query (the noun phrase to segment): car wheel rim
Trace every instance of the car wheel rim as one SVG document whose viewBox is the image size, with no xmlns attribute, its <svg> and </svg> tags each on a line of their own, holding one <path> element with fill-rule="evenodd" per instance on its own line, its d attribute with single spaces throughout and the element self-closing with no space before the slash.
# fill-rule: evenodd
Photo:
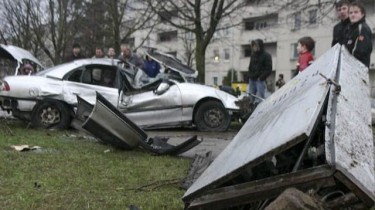
<svg viewBox="0 0 375 210">
<path fill-rule="evenodd" d="M 44 125 L 50 125 L 55 124 L 60 122 L 60 115 L 59 111 L 55 108 L 51 107 L 45 107 L 47 108 L 43 109 L 40 116 L 41 122 Z"/>
<path fill-rule="evenodd" d="M 204 116 L 204 119 L 207 125 L 212 128 L 219 127 L 221 124 L 223 120 L 223 114 L 218 108 L 214 108 L 207 111 Z"/>
</svg>

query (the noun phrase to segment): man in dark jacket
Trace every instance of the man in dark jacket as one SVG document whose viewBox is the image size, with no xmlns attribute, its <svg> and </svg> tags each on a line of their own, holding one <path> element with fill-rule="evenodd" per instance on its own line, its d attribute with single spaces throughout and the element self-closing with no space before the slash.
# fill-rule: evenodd
<svg viewBox="0 0 375 210">
<path fill-rule="evenodd" d="M 272 73 L 272 59 L 270 54 L 264 51 L 264 45 L 262 40 L 258 39 L 251 41 L 251 43 L 252 53 L 250 62 L 248 70 L 249 70 L 249 93 L 256 95 L 258 94 L 261 98 L 265 98 L 265 86 L 266 88 L 265 82 L 266 78 Z"/>
<path fill-rule="evenodd" d="M 143 70 L 144 68 L 144 63 L 143 59 L 131 50 L 130 46 L 126 45 L 124 46 L 122 46 L 122 52 L 119 56 L 118 59 L 131 64 Z"/>
<path fill-rule="evenodd" d="M 333 46 L 338 43 L 342 45 L 345 44 L 346 44 L 346 40 L 345 35 L 347 33 L 349 25 L 350 25 L 349 12 L 349 1 L 347 0 L 342 0 L 335 4 L 335 6 L 337 15 L 340 20 L 340 22 L 335 25 L 333 31 L 333 37 L 332 41 L 331 46 Z"/>
<path fill-rule="evenodd" d="M 351 54 L 360 61 L 366 66 L 369 67 L 370 63 L 370 58 L 372 50 L 372 32 L 370 28 L 367 24 L 365 19 L 366 15 L 365 9 L 363 5 L 359 3 L 352 3 L 349 7 L 349 17 L 351 24 L 350 24 L 348 32 L 346 33 L 347 41 L 345 45 Z"/>
<path fill-rule="evenodd" d="M 74 60 L 86 58 L 81 54 L 81 48 L 79 44 L 78 43 L 74 43 L 76 44 L 73 44 L 72 50 L 72 54 L 66 59 L 66 62 L 74 61 Z"/>
</svg>

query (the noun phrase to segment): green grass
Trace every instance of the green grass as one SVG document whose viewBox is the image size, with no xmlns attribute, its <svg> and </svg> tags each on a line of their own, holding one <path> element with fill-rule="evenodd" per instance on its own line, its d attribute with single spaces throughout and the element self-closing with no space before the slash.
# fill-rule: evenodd
<svg viewBox="0 0 375 210">
<path fill-rule="evenodd" d="M 83 135 L 73 131 L 54 131 L 27 129 L 25 124 L 15 121 L 8 121 L 0 120 L 0 205 L 2 209 L 126 209 L 130 205 L 134 205 L 143 210 L 150 209 L 183 209 L 181 198 L 186 190 L 180 188 L 179 183 L 186 175 L 190 161 L 184 158 L 167 156 L 154 156 L 149 153 L 140 150 L 128 151 L 117 150 L 107 145 L 83 137 Z M 41 146 L 41 150 L 24 152 L 17 152 L 10 146 L 22 144 Z"/>
</svg>

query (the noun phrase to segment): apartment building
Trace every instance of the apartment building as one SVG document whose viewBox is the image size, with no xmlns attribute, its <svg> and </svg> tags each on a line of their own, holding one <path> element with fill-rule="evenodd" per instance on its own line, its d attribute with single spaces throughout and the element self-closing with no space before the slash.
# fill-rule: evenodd
<svg viewBox="0 0 375 210">
<path fill-rule="evenodd" d="M 283 74 L 286 82 L 291 78 L 296 68 L 296 64 L 298 55 L 296 50 L 297 40 L 304 36 L 310 36 L 317 42 L 313 53 L 317 59 L 331 47 L 332 33 L 333 27 L 338 21 L 335 10 L 334 4 L 335 0 L 316 0 L 294 1 L 286 0 L 282 1 L 266 0 L 245 0 L 247 4 L 243 12 L 235 17 L 242 23 L 234 27 L 226 28 L 231 24 L 223 20 L 220 24 L 221 30 L 216 31 L 212 40 L 206 51 L 206 69 L 205 84 L 210 85 L 221 85 L 224 77 L 230 72 L 236 71 L 239 81 L 247 82 L 247 74 L 251 51 L 250 44 L 253 39 L 260 39 L 264 40 L 266 50 L 272 55 L 273 65 L 273 73 L 267 80 L 268 87 L 271 91 L 275 88 L 274 84 L 278 74 Z M 194 38 L 193 34 L 184 34 L 173 27 L 162 24 L 150 36 L 145 45 L 152 47 L 156 47 L 164 51 L 175 55 L 182 60 L 185 60 L 187 50 L 187 46 L 194 46 Z M 361 0 L 365 5 L 367 13 L 366 20 L 373 32 L 375 32 L 375 0 Z M 371 95 L 375 97 L 375 33 L 373 37 L 374 50 L 371 56 L 370 72 L 371 90 Z M 178 18 L 178 14 L 176 11 L 175 15 L 163 16 L 161 18 Z M 146 36 L 140 32 L 135 37 L 135 43 L 138 38 Z"/>
</svg>

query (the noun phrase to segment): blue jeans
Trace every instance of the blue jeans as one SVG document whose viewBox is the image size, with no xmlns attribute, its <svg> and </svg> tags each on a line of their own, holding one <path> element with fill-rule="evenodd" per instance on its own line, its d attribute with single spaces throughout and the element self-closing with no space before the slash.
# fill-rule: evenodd
<svg viewBox="0 0 375 210">
<path fill-rule="evenodd" d="M 249 88 L 248 92 L 252 94 L 257 95 L 262 98 L 264 99 L 265 97 L 265 88 L 266 86 L 264 81 L 256 80 L 249 79 Z"/>
</svg>

